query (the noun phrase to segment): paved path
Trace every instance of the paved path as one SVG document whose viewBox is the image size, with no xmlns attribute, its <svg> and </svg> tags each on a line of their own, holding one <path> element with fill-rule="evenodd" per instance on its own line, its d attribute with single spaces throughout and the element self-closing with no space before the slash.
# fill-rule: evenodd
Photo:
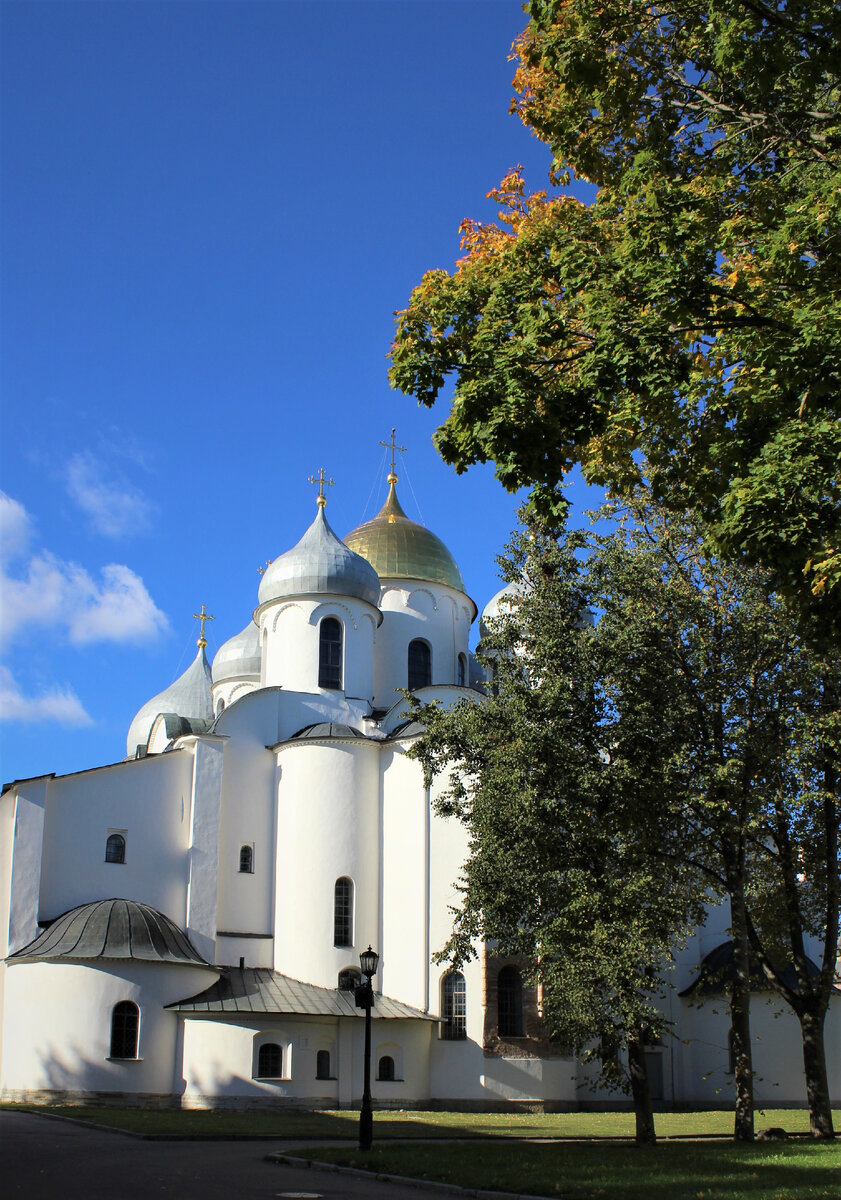
<svg viewBox="0 0 841 1200">
<path fill-rule="evenodd" d="M 417 1200 L 442 1194 L 379 1181 L 266 1163 L 263 1156 L 306 1141 L 216 1142 L 155 1142 L 89 1128 L 28 1113 L 0 1111 L 0 1189 L 4 1200 L 172 1200 L 274 1200 L 289 1193 L 305 1193 L 331 1200 Z"/>
</svg>

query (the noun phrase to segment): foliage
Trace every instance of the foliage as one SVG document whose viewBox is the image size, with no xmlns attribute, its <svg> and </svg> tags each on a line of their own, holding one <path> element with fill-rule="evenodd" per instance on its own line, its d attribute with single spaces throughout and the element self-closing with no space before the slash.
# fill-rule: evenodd
<svg viewBox="0 0 841 1200">
<path fill-rule="evenodd" d="M 393 385 L 431 406 L 450 375 L 456 380 L 451 410 L 435 436 L 439 451 L 458 470 L 489 459 L 507 488 L 531 485 L 533 507 L 547 515 L 558 504 L 554 486 L 578 462 L 588 478 L 626 496 L 640 481 L 639 449 L 645 453 L 652 492 L 679 510 L 691 507 L 707 521 L 717 551 L 773 570 L 775 586 L 827 628 L 841 629 L 841 428 L 841 111 L 841 9 L 829 0 L 677 0 L 669 6 L 638 0 L 531 0 L 529 25 L 515 44 L 515 111 L 553 150 L 552 191 L 528 194 L 516 169 L 489 195 L 498 204 L 498 223 L 463 222 L 462 257 L 454 270 L 426 273 L 398 320 L 390 375 Z M 565 190 L 572 177 L 595 185 L 595 200 L 586 205 Z"/>
</svg>

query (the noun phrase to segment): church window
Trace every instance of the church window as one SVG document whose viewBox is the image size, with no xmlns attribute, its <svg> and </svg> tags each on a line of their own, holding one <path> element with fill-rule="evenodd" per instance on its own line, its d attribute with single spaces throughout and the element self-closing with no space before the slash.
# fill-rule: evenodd
<svg viewBox="0 0 841 1200">
<path fill-rule="evenodd" d="M 112 1011 L 110 1051 L 110 1057 L 117 1059 L 137 1059 L 139 1022 L 139 1010 L 137 1005 L 130 1001 L 123 1001 L 116 1004 Z"/>
<path fill-rule="evenodd" d="M 353 900 L 354 886 L 352 881 L 347 877 L 341 877 L 336 881 L 334 895 L 334 945 L 338 947 L 351 947 L 353 943 Z"/>
<path fill-rule="evenodd" d="M 217 717 L 224 711 L 225 707 L 225 699 L 220 697 L 217 702 L 216 709 L 216 715 Z"/>
<path fill-rule="evenodd" d="M 499 971 L 497 979 L 498 1029 L 499 1037 L 524 1037 L 522 982 L 519 970 L 512 966 L 506 966 Z"/>
<path fill-rule="evenodd" d="M 342 625 L 336 618 L 328 617 L 320 623 L 319 654 L 319 670 L 318 687 L 341 690 L 342 686 Z"/>
<path fill-rule="evenodd" d="M 432 680 L 431 665 L 431 651 L 427 642 L 416 639 L 410 642 L 408 649 L 408 690 L 414 691 L 431 685 Z"/>
<path fill-rule="evenodd" d="M 466 679 L 467 675 L 466 664 L 466 658 L 463 653 L 459 653 L 457 663 L 457 684 L 462 687 L 466 686 Z"/>
<path fill-rule="evenodd" d="M 266 1042 L 260 1046 L 258 1055 L 257 1078 L 278 1078 L 282 1076 L 282 1050 L 279 1044 L 272 1042 Z"/>
<path fill-rule="evenodd" d="M 389 1055 L 384 1055 L 379 1058 L 377 1079 L 381 1081 L 394 1081 L 396 1077 L 395 1074 L 395 1065 L 393 1057 Z"/>
<path fill-rule="evenodd" d="M 331 1078 L 330 1069 L 330 1052 L 325 1049 L 317 1050 L 316 1061 L 316 1079 L 327 1079 Z"/>
<path fill-rule="evenodd" d="M 442 1001 L 441 1006 L 444 1022 L 441 1032 L 442 1038 L 446 1040 L 462 1040 L 466 1038 L 466 986 L 463 974 L 458 971 L 449 971 L 442 979 Z"/>
<path fill-rule="evenodd" d="M 239 873 L 253 873 L 254 867 L 253 863 L 254 855 L 253 844 L 243 844 L 240 849 L 239 858 Z"/>
<path fill-rule="evenodd" d="M 339 972 L 338 981 L 338 989 L 342 991 L 354 991 L 362 982 L 362 976 L 360 971 L 355 968 L 346 968 Z"/>
<path fill-rule="evenodd" d="M 111 863 L 124 864 L 125 860 L 126 841 L 125 836 L 119 833 L 110 833 L 106 842 L 105 862 Z"/>
</svg>

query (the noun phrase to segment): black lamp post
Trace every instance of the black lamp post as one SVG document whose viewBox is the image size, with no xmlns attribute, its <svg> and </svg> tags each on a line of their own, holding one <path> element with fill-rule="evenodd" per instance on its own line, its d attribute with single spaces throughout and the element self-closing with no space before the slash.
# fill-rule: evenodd
<svg viewBox="0 0 841 1200">
<path fill-rule="evenodd" d="M 371 1060 L 371 1013 L 374 997 L 371 979 L 376 973 L 380 956 L 370 947 L 360 955 L 361 972 L 366 978 L 366 982 L 356 989 L 356 1005 L 365 1009 L 364 1083 L 359 1128 L 359 1150 L 366 1151 L 371 1148 L 373 1137 L 373 1116 L 371 1098 L 370 1076 Z"/>
</svg>

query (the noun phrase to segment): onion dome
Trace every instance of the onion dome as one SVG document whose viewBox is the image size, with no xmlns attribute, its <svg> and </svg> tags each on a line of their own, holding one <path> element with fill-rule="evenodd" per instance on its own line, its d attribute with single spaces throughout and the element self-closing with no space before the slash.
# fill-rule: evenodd
<svg viewBox="0 0 841 1200">
<path fill-rule="evenodd" d="M 479 621 L 479 628 L 480 638 L 486 636 L 489 631 L 488 622 L 510 612 L 512 608 L 512 602 L 520 598 L 522 594 L 522 588 L 517 582 L 511 582 L 502 587 L 488 602 L 482 611 Z"/>
<path fill-rule="evenodd" d="M 211 670 L 205 652 L 205 643 L 203 637 L 199 643 L 199 649 L 195 659 L 189 668 L 166 689 L 143 705 L 131 723 L 127 739 L 127 757 L 134 757 L 139 746 L 146 747 L 155 719 L 162 714 L 173 714 L 191 721 L 212 719 L 213 713 L 211 686 Z"/>
<path fill-rule="evenodd" d="M 8 961 L 132 960 L 171 964 L 208 966 L 184 934 L 169 917 L 144 904 L 124 899 L 107 899 L 76 907 L 56 919 L 33 941 L 11 956 Z"/>
<path fill-rule="evenodd" d="M 395 487 L 397 478 L 392 472 L 388 478 L 390 486 L 388 496 L 382 509 L 373 519 L 357 527 L 346 536 L 345 544 L 369 561 L 381 579 L 414 579 L 445 584 L 461 592 L 465 591 L 462 575 L 452 554 L 438 537 L 423 526 L 407 518 L 397 498 Z"/>
<path fill-rule="evenodd" d="M 263 575 L 259 589 L 258 598 L 261 605 L 270 601 L 299 595 L 330 594 L 361 599 L 376 607 L 380 597 L 380 582 L 376 571 L 366 559 L 353 551 L 338 538 L 327 521 L 323 507 L 321 503 L 314 521 L 297 544 L 290 550 L 273 560 Z"/>
<path fill-rule="evenodd" d="M 251 620 L 246 628 L 225 642 L 217 652 L 213 660 L 211 671 L 214 685 L 232 678 L 254 678 L 259 679 L 261 670 L 261 657 L 259 628 Z"/>
</svg>

